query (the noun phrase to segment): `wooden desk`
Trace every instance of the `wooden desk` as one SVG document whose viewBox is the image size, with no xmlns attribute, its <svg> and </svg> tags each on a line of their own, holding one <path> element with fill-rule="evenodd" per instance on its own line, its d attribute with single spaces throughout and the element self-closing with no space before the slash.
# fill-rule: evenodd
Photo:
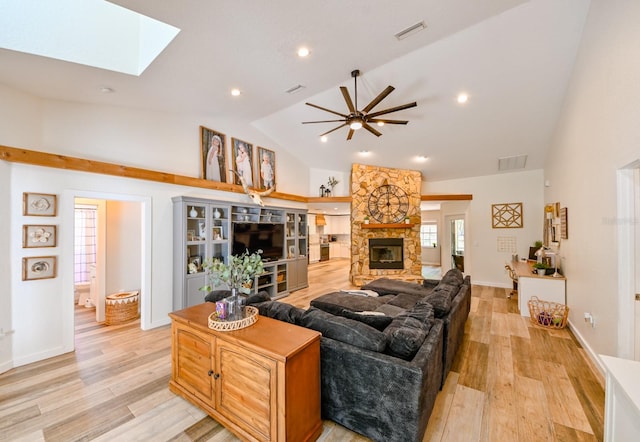
<svg viewBox="0 0 640 442">
<path fill-rule="evenodd" d="M 169 389 L 198 406 L 242 439 L 250 441 L 316 441 L 322 430 L 320 407 L 320 333 L 270 318 L 260 316 L 256 323 L 246 328 L 229 332 L 220 332 L 208 328 L 207 318 L 215 309 L 215 303 L 208 302 L 168 314 L 172 320 L 172 374 Z"/>
<path fill-rule="evenodd" d="M 518 303 L 520 312 L 522 316 L 529 317 L 528 301 L 532 296 L 536 296 L 541 300 L 559 303 L 566 304 L 566 279 L 564 276 L 554 277 L 550 275 L 546 276 L 541 276 L 533 272 L 533 261 L 512 261 L 510 264 L 518 277 Z"/>
</svg>

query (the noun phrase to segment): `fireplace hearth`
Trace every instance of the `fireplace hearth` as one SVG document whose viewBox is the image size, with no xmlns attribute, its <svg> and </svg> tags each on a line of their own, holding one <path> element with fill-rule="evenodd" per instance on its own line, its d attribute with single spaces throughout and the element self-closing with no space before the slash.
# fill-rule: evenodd
<svg viewBox="0 0 640 442">
<path fill-rule="evenodd" d="M 403 269 L 404 267 L 403 238 L 369 238 L 369 269 Z"/>
</svg>

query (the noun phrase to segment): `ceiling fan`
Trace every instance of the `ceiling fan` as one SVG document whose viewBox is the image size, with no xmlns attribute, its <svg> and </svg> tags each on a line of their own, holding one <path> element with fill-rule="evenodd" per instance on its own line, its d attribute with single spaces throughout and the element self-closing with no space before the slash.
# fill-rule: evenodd
<svg viewBox="0 0 640 442">
<path fill-rule="evenodd" d="M 345 126 L 349 126 L 349 131 L 347 135 L 347 140 L 351 139 L 355 131 L 361 128 L 365 129 L 378 137 L 383 134 L 370 125 L 370 123 L 376 123 L 380 125 L 387 124 L 400 124 L 405 125 L 409 122 L 406 120 L 392 120 L 378 117 L 390 113 L 418 106 L 416 102 L 409 103 L 375 112 L 369 113 L 377 105 L 392 92 L 395 88 L 389 85 L 362 110 L 358 110 L 357 99 L 357 78 L 360 74 L 360 70 L 353 70 L 350 75 L 354 78 L 354 89 L 355 105 L 350 96 L 348 89 L 342 85 L 340 88 L 348 109 L 350 113 L 346 114 L 338 112 L 307 102 L 305 104 L 310 106 L 342 117 L 343 119 L 301 122 L 304 124 L 325 123 L 332 122 L 341 122 L 342 124 L 322 134 L 324 136 Z"/>
</svg>

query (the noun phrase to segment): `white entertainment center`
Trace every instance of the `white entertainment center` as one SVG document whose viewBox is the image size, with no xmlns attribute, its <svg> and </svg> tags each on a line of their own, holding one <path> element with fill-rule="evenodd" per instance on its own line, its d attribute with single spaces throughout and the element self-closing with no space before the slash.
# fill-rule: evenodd
<svg viewBox="0 0 640 442">
<path fill-rule="evenodd" d="M 181 196 L 172 198 L 174 206 L 173 212 L 174 230 L 173 248 L 174 252 L 173 291 L 173 309 L 178 310 L 202 303 L 206 294 L 199 289 L 207 284 L 206 275 L 201 266 L 205 259 L 217 257 L 226 263 L 230 255 L 243 253 L 247 248 L 251 252 L 258 248 L 264 250 L 265 272 L 255 277 L 251 292 L 265 291 L 274 299 L 286 296 L 289 292 L 309 286 L 307 270 L 308 262 L 308 219 L 307 210 L 237 204 L 228 202 Z"/>
</svg>

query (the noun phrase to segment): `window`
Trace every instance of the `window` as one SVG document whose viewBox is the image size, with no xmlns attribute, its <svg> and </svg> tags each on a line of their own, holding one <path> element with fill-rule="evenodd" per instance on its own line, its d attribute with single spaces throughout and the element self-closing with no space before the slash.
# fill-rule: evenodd
<svg viewBox="0 0 640 442">
<path fill-rule="evenodd" d="M 96 230 L 97 206 L 81 205 L 76 205 L 75 212 L 75 228 L 74 279 L 75 284 L 90 283 L 89 273 L 90 275 L 90 265 L 96 263 Z"/>
<path fill-rule="evenodd" d="M 438 243 L 438 229 L 436 223 L 427 223 L 421 225 L 420 233 L 421 245 L 423 247 L 435 247 Z"/>
</svg>

